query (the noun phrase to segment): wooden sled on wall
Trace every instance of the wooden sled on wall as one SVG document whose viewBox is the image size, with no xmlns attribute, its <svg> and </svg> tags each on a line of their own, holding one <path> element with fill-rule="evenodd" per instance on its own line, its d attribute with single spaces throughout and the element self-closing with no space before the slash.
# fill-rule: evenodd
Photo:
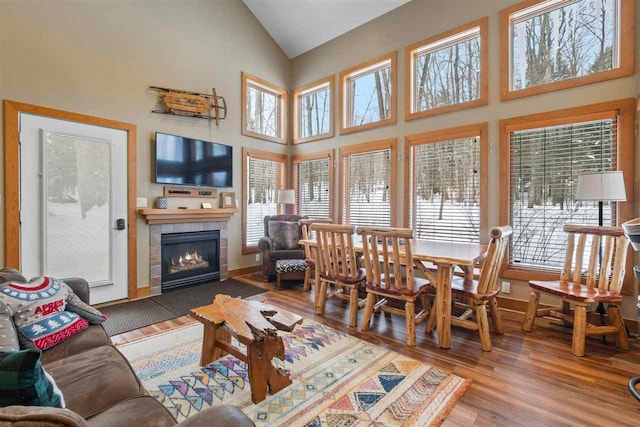
<svg viewBox="0 0 640 427">
<path fill-rule="evenodd" d="M 213 120 L 219 125 L 219 121 L 226 118 L 227 114 L 227 107 L 224 97 L 218 96 L 215 88 L 212 89 L 212 95 L 181 90 L 151 86 L 150 89 L 157 91 L 159 94 L 159 101 L 166 107 L 161 110 L 152 110 L 153 113 L 174 115 L 204 119 Z"/>
</svg>

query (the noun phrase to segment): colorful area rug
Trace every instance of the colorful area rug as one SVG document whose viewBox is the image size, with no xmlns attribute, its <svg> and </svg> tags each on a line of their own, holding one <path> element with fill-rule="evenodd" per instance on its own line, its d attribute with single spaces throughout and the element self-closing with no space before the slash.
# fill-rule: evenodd
<svg viewBox="0 0 640 427">
<path fill-rule="evenodd" d="M 239 407 L 259 426 L 394 426 L 420 426 L 439 425 L 469 386 L 470 381 L 309 320 L 290 333 L 283 333 L 286 355 L 286 362 L 276 361 L 280 365 L 292 371 L 293 384 L 275 395 L 258 404 L 252 404 L 246 364 L 229 354 L 205 367 L 198 367 L 203 332 L 200 324 L 175 330 L 119 347 L 131 363 L 147 390 L 180 421 L 217 403 L 226 403 Z"/>
</svg>

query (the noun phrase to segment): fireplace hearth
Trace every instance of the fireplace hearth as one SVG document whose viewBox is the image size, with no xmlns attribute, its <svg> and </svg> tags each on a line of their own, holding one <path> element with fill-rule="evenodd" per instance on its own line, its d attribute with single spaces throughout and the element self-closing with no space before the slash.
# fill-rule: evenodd
<svg viewBox="0 0 640 427">
<path fill-rule="evenodd" d="M 161 284 L 163 292 L 195 284 L 220 280 L 220 231 L 216 230 L 206 231 L 162 234 L 161 239 Z"/>
</svg>

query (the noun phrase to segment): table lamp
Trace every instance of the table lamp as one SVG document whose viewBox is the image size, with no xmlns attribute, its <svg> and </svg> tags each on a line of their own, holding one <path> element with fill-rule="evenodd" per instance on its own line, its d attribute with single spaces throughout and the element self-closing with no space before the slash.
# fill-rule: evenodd
<svg viewBox="0 0 640 427">
<path fill-rule="evenodd" d="M 279 189 L 277 196 L 277 205 L 285 205 L 285 213 L 288 209 L 288 205 L 296 205 L 295 190 L 291 189 Z"/>
</svg>

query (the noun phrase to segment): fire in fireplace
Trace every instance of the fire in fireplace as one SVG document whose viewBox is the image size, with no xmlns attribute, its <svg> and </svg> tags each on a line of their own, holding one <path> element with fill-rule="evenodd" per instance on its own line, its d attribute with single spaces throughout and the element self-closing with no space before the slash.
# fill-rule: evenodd
<svg viewBox="0 0 640 427">
<path fill-rule="evenodd" d="M 198 232 L 163 234 L 161 238 L 162 254 L 162 290 L 164 291 L 203 282 L 219 280 L 220 276 L 220 258 L 219 251 L 220 231 L 203 231 Z"/>
</svg>

